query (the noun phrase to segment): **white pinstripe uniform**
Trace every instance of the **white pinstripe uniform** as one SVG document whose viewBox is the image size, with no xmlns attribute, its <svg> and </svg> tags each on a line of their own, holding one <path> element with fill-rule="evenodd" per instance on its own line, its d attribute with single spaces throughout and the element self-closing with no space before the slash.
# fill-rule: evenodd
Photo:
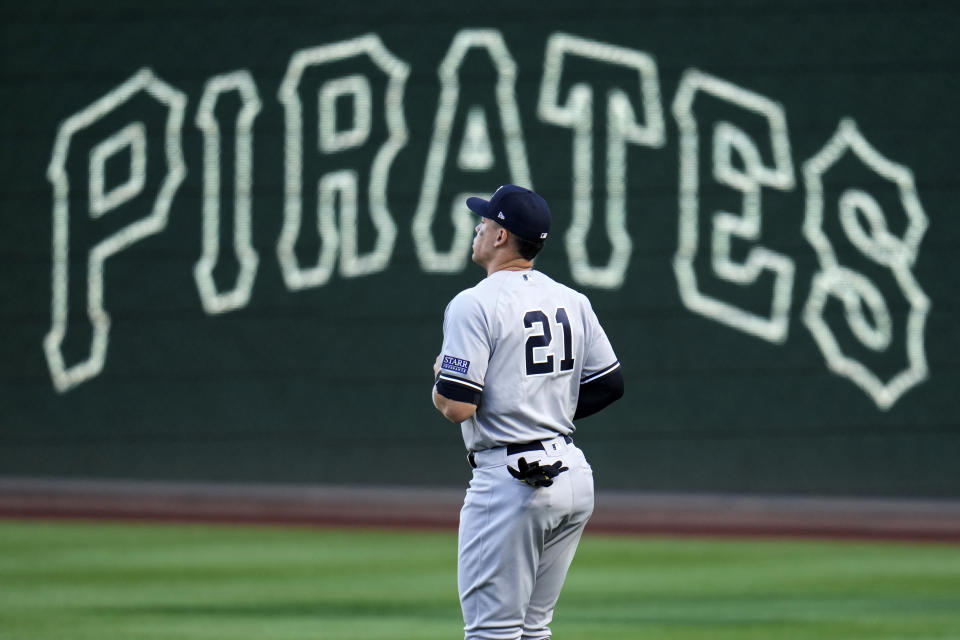
<svg viewBox="0 0 960 640">
<path fill-rule="evenodd" d="M 580 385 L 618 369 L 618 360 L 587 298 L 536 270 L 500 270 L 455 297 L 446 308 L 438 388 L 454 389 L 478 406 L 476 413 L 461 424 L 464 441 L 475 467 L 460 519 L 458 583 L 465 624 L 466 639 L 537 640 L 549 637 L 554 608 L 581 535 L 593 508 L 593 476 L 584 455 L 572 442 Z M 517 467 L 520 457 L 546 465 L 561 460 L 569 469 L 555 478 L 552 487 L 533 488 L 509 475 L 507 465 Z"/>
</svg>

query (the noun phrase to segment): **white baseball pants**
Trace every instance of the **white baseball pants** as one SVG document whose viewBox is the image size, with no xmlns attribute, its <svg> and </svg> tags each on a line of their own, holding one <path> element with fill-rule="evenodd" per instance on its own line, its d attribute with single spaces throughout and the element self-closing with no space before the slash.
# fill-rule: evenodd
<svg viewBox="0 0 960 640">
<path fill-rule="evenodd" d="M 594 493 L 592 470 L 580 449 L 560 437 L 543 441 L 545 451 L 529 451 L 508 457 L 506 446 L 474 453 L 475 467 L 461 512 L 459 532 L 458 585 L 465 625 L 465 640 L 540 640 L 550 637 L 549 625 L 559 595 L 585 525 L 593 511 Z M 535 489 L 512 477 L 506 467 L 508 463 L 516 469 L 520 457 L 546 465 L 561 460 L 569 469 L 555 478 L 552 486 Z"/>
</svg>

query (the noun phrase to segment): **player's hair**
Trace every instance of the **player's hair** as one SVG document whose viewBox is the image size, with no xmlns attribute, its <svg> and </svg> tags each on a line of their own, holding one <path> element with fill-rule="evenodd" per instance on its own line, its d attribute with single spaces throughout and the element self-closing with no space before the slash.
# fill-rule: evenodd
<svg viewBox="0 0 960 640">
<path fill-rule="evenodd" d="M 545 240 L 540 240 L 532 241 L 521 238 L 513 234 L 511 234 L 514 239 L 514 245 L 518 253 L 523 259 L 531 261 L 537 256 L 544 246 Z"/>
</svg>

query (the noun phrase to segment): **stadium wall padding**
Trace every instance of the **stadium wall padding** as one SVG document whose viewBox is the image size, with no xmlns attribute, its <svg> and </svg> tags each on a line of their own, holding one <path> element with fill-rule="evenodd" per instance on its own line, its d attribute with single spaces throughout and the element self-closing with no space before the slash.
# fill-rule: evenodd
<svg viewBox="0 0 960 640">
<path fill-rule="evenodd" d="M 960 40 L 960 11 L 953 2 L 759 0 L 556 3 L 229 2 L 65 3 L 44 0 L 0 9 L 0 120 L 5 149 L 0 157 L 0 476 L 413 485 L 461 485 L 469 475 L 459 430 L 435 413 L 429 394 L 445 304 L 484 275 L 468 258 L 473 224 L 462 199 L 510 182 L 532 185 L 551 203 L 555 223 L 537 267 L 588 294 L 623 363 L 625 399 L 580 424 L 575 437 L 593 463 L 598 487 L 662 491 L 960 497 L 960 317 L 958 313 Z"/>
</svg>

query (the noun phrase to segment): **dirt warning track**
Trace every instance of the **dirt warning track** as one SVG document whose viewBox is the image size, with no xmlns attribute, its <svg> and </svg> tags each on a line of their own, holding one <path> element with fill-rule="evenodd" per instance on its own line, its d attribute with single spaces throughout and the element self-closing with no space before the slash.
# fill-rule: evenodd
<svg viewBox="0 0 960 640">
<path fill-rule="evenodd" d="M 209 484 L 99 480 L 0 478 L 0 518 L 84 519 L 356 527 L 456 529 L 464 489 L 336 486 Z M 595 511 L 587 532 L 612 534 L 773 537 L 898 540 L 960 543 L 960 501 L 643 493 L 598 490 Z"/>
</svg>

